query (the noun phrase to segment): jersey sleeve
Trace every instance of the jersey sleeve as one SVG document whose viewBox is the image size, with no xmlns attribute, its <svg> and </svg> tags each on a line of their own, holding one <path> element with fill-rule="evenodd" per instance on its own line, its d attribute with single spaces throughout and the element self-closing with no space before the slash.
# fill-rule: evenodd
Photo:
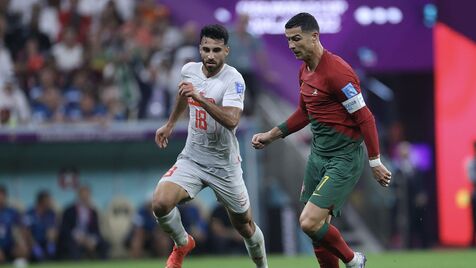
<svg viewBox="0 0 476 268">
<path fill-rule="evenodd" d="M 278 126 L 282 133 L 283 138 L 293 133 L 298 131 L 308 125 L 310 121 L 307 115 L 307 111 L 303 100 L 302 95 L 300 95 L 299 106 L 293 114 L 284 122 Z"/>
<path fill-rule="evenodd" d="M 243 78 L 242 77 L 239 73 L 235 73 L 237 74 L 234 74 L 232 79 L 226 84 L 226 88 L 223 99 L 222 106 L 227 107 L 235 107 L 240 108 L 242 111 L 244 107 L 245 88 L 246 89 L 245 83 Z"/>
<path fill-rule="evenodd" d="M 310 121 L 307 115 L 307 110 L 303 99 L 300 93 L 299 105 L 295 112 L 284 122 L 277 126 L 281 130 L 282 134 L 282 138 L 283 138 L 299 130 L 308 125 Z M 299 86 L 300 88 L 303 82 L 301 78 L 302 73 L 305 67 L 304 62 L 300 67 L 298 78 L 299 80 Z"/>
<path fill-rule="evenodd" d="M 362 94 L 359 82 L 355 74 L 340 74 L 330 78 L 331 81 L 328 81 L 332 89 L 334 89 L 338 100 L 344 107 L 354 121 L 358 125 L 364 139 L 368 152 L 369 157 L 375 157 L 379 156 L 379 144 L 377 130 L 374 116 L 366 105 Z"/>
<path fill-rule="evenodd" d="M 181 77 L 182 81 L 189 82 L 191 81 L 191 69 L 193 64 L 194 64 L 193 62 L 189 62 L 184 65 L 181 70 Z"/>
</svg>

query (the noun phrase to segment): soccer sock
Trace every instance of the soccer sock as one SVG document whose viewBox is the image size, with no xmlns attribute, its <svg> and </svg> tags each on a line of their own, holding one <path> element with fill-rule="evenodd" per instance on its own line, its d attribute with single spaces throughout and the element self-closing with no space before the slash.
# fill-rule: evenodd
<svg viewBox="0 0 476 268">
<path fill-rule="evenodd" d="M 157 220 L 164 232 L 166 232 L 172 239 L 177 247 L 183 246 L 188 243 L 188 235 L 183 226 L 181 219 L 180 213 L 177 207 L 174 207 L 168 214 L 162 217 L 156 217 Z"/>
<path fill-rule="evenodd" d="M 353 251 L 346 243 L 342 237 L 338 229 L 331 225 L 326 222 L 315 234 L 311 236 L 312 241 L 318 243 L 336 256 L 340 259 L 345 263 L 349 262 L 353 259 L 354 255 Z"/>
<path fill-rule="evenodd" d="M 253 235 L 249 238 L 244 238 L 245 245 L 249 255 L 258 268 L 268 268 L 267 261 L 265 247 L 264 237 L 262 232 L 256 223 L 254 223 L 255 227 L 255 231 Z"/>
<path fill-rule="evenodd" d="M 339 258 L 333 254 L 325 248 L 317 243 L 313 243 L 314 251 L 316 257 L 318 261 L 321 268 L 339 268 Z"/>
</svg>

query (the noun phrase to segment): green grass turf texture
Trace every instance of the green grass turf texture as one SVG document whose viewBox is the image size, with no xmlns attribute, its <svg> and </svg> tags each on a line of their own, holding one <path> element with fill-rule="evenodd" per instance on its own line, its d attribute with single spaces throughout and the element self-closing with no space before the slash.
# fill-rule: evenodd
<svg viewBox="0 0 476 268">
<path fill-rule="evenodd" d="M 476 250 L 433 250 L 431 251 L 414 251 L 388 252 L 376 254 L 368 254 L 367 268 L 467 268 L 476 267 Z M 64 262 L 37 264 L 30 264 L 29 267 L 48 268 L 163 268 L 165 265 L 165 259 L 148 259 L 146 260 L 114 260 L 98 262 L 83 261 L 79 262 Z M 253 268 L 255 267 L 249 258 L 242 256 L 189 256 L 183 264 L 183 268 Z M 269 268 L 290 268 L 319 267 L 314 257 L 310 256 L 285 257 L 283 256 L 273 255 L 269 257 Z M 340 267 L 345 267 L 341 262 Z"/>
</svg>

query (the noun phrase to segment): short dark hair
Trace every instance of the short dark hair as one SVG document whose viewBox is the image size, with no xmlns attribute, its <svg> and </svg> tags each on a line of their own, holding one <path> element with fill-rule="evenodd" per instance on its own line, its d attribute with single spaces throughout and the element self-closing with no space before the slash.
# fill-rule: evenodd
<svg viewBox="0 0 476 268">
<path fill-rule="evenodd" d="M 288 21 L 285 25 L 286 30 L 287 29 L 292 29 L 290 28 L 301 27 L 302 32 L 310 32 L 315 31 L 319 32 L 319 26 L 315 18 L 315 17 L 308 13 L 303 12 L 294 16 L 290 19 Z"/>
<path fill-rule="evenodd" d="M 48 197 L 50 196 L 49 192 L 46 190 L 42 190 L 37 193 L 36 200 L 37 204 L 38 204 L 42 202 Z"/>
<path fill-rule="evenodd" d="M 228 42 L 229 36 L 228 32 L 224 26 L 217 24 L 211 24 L 213 25 L 208 25 L 202 28 L 200 34 L 200 43 L 203 37 L 207 37 L 216 40 L 223 40 L 226 46 Z"/>
</svg>

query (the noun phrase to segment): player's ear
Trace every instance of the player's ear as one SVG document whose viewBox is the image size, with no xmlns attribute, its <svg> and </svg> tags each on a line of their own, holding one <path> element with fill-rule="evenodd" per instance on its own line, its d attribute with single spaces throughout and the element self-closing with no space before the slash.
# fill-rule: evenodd
<svg viewBox="0 0 476 268">
<path fill-rule="evenodd" d="M 230 49 L 229 45 L 228 47 L 227 45 L 224 50 L 225 54 L 225 56 L 228 56 Z"/>
<path fill-rule="evenodd" d="M 317 41 L 319 38 L 319 33 L 316 31 L 315 30 L 312 34 L 312 37 L 313 41 Z"/>
</svg>

